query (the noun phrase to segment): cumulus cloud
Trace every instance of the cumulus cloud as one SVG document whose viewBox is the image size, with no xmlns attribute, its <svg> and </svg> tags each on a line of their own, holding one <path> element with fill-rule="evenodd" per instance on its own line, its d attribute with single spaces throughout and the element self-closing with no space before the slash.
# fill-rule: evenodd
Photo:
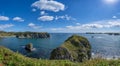
<svg viewBox="0 0 120 66">
<path fill-rule="evenodd" d="M 45 21 L 50 21 L 54 20 L 54 17 L 52 16 L 42 16 L 38 18 L 38 20 Z"/>
<path fill-rule="evenodd" d="M 29 27 L 34 29 L 38 29 L 42 27 L 40 26 L 39 26 L 33 23 L 29 23 L 28 26 Z"/>
<path fill-rule="evenodd" d="M 99 24 L 84 24 L 80 27 L 85 28 L 89 28 L 87 29 L 92 28 L 103 28 L 103 25 Z"/>
<path fill-rule="evenodd" d="M 92 23 L 88 24 L 83 24 L 72 26 L 66 26 L 66 28 L 71 29 L 87 29 L 100 28 L 109 28 L 116 27 L 120 27 L 120 19 L 116 20 L 111 20 L 99 21 L 99 23 L 97 22 Z"/>
<path fill-rule="evenodd" d="M 9 19 L 9 17 L 5 16 L 0 16 L 0 21 L 8 21 Z"/>
<path fill-rule="evenodd" d="M 12 24 L 0 24 L 0 28 L 1 30 L 4 29 L 9 28 L 15 26 Z"/>
<path fill-rule="evenodd" d="M 44 11 L 41 11 L 40 14 L 42 15 L 46 15 L 48 14 Z"/>
<path fill-rule="evenodd" d="M 13 19 L 14 21 L 23 22 L 25 20 L 20 17 L 14 17 Z"/>
<path fill-rule="evenodd" d="M 115 19 L 118 17 L 116 16 L 111 17 L 114 19 Z"/>
<path fill-rule="evenodd" d="M 115 19 L 117 20 L 104 20 L 100 21 L 92 22 L 85 24 L 76 23 L 75 25 L 69 25 L 62 28 L 54 28 L 50 29 L 53 31 L 66 32 L 81 32 L 92 31 L 96 31 L 100 32 L 98 30 L 100 29 L 104 30 L 104 28 L 106 32 L 106 28 L 109 29 L 116 27 L 114 28 L 120 28 L 120 19 Z"/>
<path fill-rule="evenodd" d="M 56 15 L 55 20 L 61 19 L 70 20 L 76 20 L 76 19 L 72 17 L 67 15 L 62 15 L 64 16 L 57 16 Z"/>
<path fill-rule="evenodd" d="M 58 12 L 61 10 L 62 12 L 65 8 L 65 5 L 59 2 L 52 0 L 41 0 L 34 2 L 32 5 L 32 7 L 35 7 L 41 10 L 45 10 L 49 11 Z"/>
<path fill-rule="evenodd" d="M 114 21 L 116 22 L 109 22 L 107 23 L 111 26 L 109 27 L 120 27 L 120 22 Z"/>
</svg>

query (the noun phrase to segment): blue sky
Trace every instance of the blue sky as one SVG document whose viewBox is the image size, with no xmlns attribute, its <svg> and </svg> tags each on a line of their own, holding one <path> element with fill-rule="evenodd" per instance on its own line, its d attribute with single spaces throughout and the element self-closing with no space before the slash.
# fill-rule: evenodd
<svg viewBox="0 0 120 66">
<path fill-rule="evenodd" d="M 0 0 L 0 30 L 9 31 L 27 31 L 46 32 L 68 32 L 72 33 L 77 32 L 120 32 L 120 1 L 118 0 L 80 0 L 72 1 L 74 0 Z"/>
</svg>

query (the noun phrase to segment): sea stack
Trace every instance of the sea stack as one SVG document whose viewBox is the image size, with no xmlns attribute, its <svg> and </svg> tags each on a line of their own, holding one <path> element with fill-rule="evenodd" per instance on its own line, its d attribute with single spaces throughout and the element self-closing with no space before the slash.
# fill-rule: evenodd
<svg viewBox="0 0 120 66">
<path fill-rule="evenodd" d="M 26 50 L 31 52 L 33 49 L 33 45 L 34 44 L 30 43 L 26 45 L 25 48 Z"/>
<path fill-rule="evenodd" d="M 89 60 L 91 57 L 91 46 L 88 40 L 84 37 L 76 35 L 73 35 L 67 39 L 61 46 L 53 50 L 51 53 L 50 59 L 53 60 L 53 59 L 56 60 L 69 60 L 77 62 L 82 62 L 86 60 Z"/>
</svg>

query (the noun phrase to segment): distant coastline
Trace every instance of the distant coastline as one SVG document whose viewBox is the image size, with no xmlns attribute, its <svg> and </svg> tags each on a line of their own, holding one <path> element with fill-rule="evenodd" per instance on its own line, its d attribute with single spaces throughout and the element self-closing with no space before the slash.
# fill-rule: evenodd
<svg viewBox="0 0 120 66">
<path fill-rule="evenodd" d="M 0 38 L 10 37 L 23 38 L 50 38 L 50 34 L 46 32 L 10 32 L 0 31 Z"/>
<path fill-rule="evenodd" d="M 114 35 L 120 35 L 119 31 L 118 33 L 112 32 L 104 32 L 106 33 L 98 32 L 86 32 L 86 34 L 103 34 Z"/>
</svg>

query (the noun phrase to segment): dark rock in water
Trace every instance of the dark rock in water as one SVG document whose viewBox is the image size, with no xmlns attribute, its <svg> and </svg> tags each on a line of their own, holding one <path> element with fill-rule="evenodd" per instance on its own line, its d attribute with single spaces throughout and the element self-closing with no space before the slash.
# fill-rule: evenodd
<svg viewBox="0 0 120 66">
<path fill-rule="evenodd" d="M 94 38 L 94 36 L 91 36 L 91 38 Z"/>
<path fill-rule="evenodd" d="M 25 48 L 27 50 L 31 52 L 33 50 L 33 46 L 32 43 L 30 43 L 26 45 Z"/>
<path fill-rule="evenodd" d="M 51 59 L 57 59 L 55 60 L 63 59 L 67 59 L 73 61 L 82 62 L 86 60 L 89 60 L 91 57 L 91 46 L 88 40 L 84 37 L 76 35 L 74 35 L 70 37 L 62 44 L 62 46 L 55 49 L 51 52 L 50 60 Z"/>
</svg>

